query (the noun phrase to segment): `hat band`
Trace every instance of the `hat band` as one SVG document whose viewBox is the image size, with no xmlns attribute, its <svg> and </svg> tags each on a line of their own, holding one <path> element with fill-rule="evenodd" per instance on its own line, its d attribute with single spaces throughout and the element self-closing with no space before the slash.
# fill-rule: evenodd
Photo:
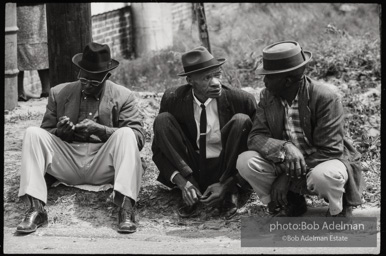
<svg viewBox="0 0 386 256">
<path fill-rule="evenodd" d="M 274 60 L 264 59 L 263 57 L 263 68 L 266 70 L 270 70 L 272 71 L 289 69 L 297 66 L 303 63 L 306 59 L 302 50 L 299 54 L 286 58 Z"/>
<path fill-rule="evenodd" d="M 96 62 L 90 62 L 84 59 L 82 59 L 79 63 L 79 64 L 81 67 L 90 71 L 96 71 L 105 70 L 109 68 L 110 68 L 112 62 L 111 60 L 107 62 L 100 63 Z"/>
<path fill-rule="evenodd" d="M 208 61 L 207 61 L 197 64 L 185 67 L 184 68 L 185 73 L 190 72 L 192 71 L 201 69 L 215 65 L 220 64 L 215 58 L 213 58 Z"/>
</svg>

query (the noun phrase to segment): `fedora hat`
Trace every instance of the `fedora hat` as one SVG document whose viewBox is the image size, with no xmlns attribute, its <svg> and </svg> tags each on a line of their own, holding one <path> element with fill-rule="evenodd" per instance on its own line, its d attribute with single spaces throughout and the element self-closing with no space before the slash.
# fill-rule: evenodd
<svg viewBox="0 0 386 256">
<path fill-rule="evenodd" d="M 220 66 L 225 63 L 226 59 L 223 58 L 215 59 L 212 55 L 205 47 L 201 46 L 197 47 L 192 50 L 182 54 L 181 58 L 183 67 L 184 68 L 184 72 L 177 74 L 180 76 L 185 76 L 195 72 L 202 71 L 207 69 L 216 67 Z"/>
<path fill-rule="evenodd" d="M 94 42 L 91 42 L 85 46 L 83 53 L 79 53 L 73 56 L 72 61 L 76 66 L 85 71 L 91 73 L 101 73 L 109 71 L 115 68 L 119 65 L 119 62 L 111 58 L 110 49 L 107 44 L 102 45 Z"/>
<path fill-rule="evenodd" d="M 272 44 L 268 46 L 263 49 L 263 63 L 256 69 L 256 73 L 260 75 L 264 75 L 282 73 L 291 71 L 301 67 L 308 63 L 312 57 L 312 53 L 308 51 L 303 51 L 299 44 L 295 41 L 283 41 Z"/>
</svg>

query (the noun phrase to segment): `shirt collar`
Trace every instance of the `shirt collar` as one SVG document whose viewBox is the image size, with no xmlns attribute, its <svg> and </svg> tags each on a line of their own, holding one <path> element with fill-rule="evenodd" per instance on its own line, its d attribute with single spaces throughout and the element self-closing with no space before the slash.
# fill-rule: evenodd
<svg viewBox="0 0 386 256">
<path fill-rule="evenodd" d="M 204 104 L 206 108 L 208 106 L 209 104 L 213 99 L 214 98 L 209 98 L 203 103 L 200 102 L 196 97 L 194 93 L 194 91 L 192 88 L 192 94 L 195 101 L 197 105 L 201 106 L 201 104 Z"/>
<path fill-rule="evenodd" d="M 99 93 L 95 95 L 89 94 L 85 94 L 83 89 L 82 91 L 81 89 L 81 93 L 82 97 L 92 97 L 96 99 L 96 100 L 100 100 L 103 90 L 104 92 L 105 86 L 98 92 Z"/>
</svg>

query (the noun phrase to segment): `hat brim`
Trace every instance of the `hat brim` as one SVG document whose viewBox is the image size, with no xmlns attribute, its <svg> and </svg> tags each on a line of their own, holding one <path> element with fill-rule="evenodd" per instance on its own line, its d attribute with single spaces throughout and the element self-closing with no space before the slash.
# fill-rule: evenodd
<svg viewBox="0 0 386 256">
<path fill-rule="evenodd" d="M 186 72 L 179 73 L 178 76 L 186 76 L 190 74 L 194 73 L 208 69 L 216 67 L 223 65 L 226 61 L 226 59 L 224 58 L 220 58 L 216 60 L 220 63 L 213 65 L 208 66 L 204 68 L 203 68 L 188 72 L 184 73 Z"/>
<path fill-rule="evenodd" d="M 117 60 L 111 59 L 111 65 L 108 69 L 104 69 L 96 71 L 92 71 L 85 68 L 78 64 L 81 60 L 83 55 L 83 53 L 79 53 L 75 55 L 74 55 L 72 59 L 73 64 L 74 64 L 79 68 L 89 73 L 95 73 L 93 74 L 99 73 L 103 73 L 114 69 L 118 67 L 119 63 Z"/>
<path fill-rule="evenodd" d="M 263 64 L 260 64 L 256 69 L 256 74 L 261 75 L 275 74 L 288 72 L 294 70 L 303 66 L 308 63 L 311 59 L 312 57 L 312 53 L 307 51 L 303 51 L 305 55 L 306 60 L 304 62 L 297 66 L 293 67 L 289 69 L 279 70 L 266 70 L 263 68 Z"/>
</svg>

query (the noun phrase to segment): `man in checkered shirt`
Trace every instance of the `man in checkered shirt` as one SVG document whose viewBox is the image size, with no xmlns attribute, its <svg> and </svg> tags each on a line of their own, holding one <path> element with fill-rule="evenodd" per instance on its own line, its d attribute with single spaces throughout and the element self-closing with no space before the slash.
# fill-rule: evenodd
<svg viewBox="0 0 386 256">
<path fill-rule="evenodd" d="M 255 71 L 260 75 L 265 75 L 264 80 L 266 88 L 262 90 L 253 126 L 248 138 L 248 150 L 240 155 L 237 162 L 237 168 L 241 176 L 248 181 L 263 203 L 267 204 L 270 213 L 276 216 L 299 216 L 307 212 L 307 207 L 304 194 L 318 195 L 329 203 L 329 209 L 325 216 L 352 216 L 352 207 L 361 204 L 361 189 L 363 185 L 363 179 L 359 162 L 360 155 L 344 137 L 344 116 L 342 103 L 339 96 L 333 88 L 315 81 L 304 75 L 306 65 L 312 57 L 312 52 L 304 51 L 296 41 L 283 41 L 268 46 L 263 49 L 263 64 Z"/>
</svg>

